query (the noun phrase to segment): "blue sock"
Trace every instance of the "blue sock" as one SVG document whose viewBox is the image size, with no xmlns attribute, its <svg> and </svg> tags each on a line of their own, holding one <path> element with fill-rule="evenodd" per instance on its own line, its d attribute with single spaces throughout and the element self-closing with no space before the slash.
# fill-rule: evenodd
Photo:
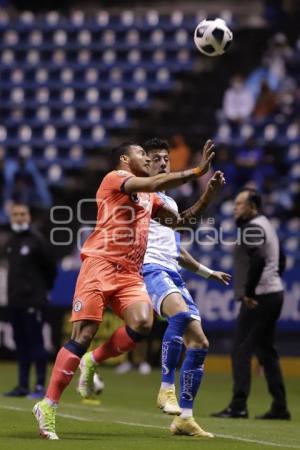
<svg viewBox="0 0 300 450">
<path fill-rule="evenodd" d="M 188 349 L 181 369 L 180 376 L 180 399 L 179 404 L 181 408 L 186 408 L 193 409 L 193 404 L 199 388 L 202 379 L 203 373 L 203 368 L 205 358 L 207 354 L 207 349 Z"/>
<path fill-rule="evenodd" d="M 162 381 L 167 383 L 174 384 L 176 367 L 177 367 L 181 353 L 183 344 L 183 335 L 186 327 L 190 320 L 190 314 L 187 312 L 181 312 L 169 318 L 168 326 L 164 334 L 162 344 Z"/>
</svg>

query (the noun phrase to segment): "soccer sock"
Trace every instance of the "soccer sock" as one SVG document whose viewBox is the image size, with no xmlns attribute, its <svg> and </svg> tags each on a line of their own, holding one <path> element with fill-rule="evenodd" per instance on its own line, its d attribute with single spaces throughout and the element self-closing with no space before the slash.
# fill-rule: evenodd
<svg viewBox="0 0 300 450">
<path fill-rule="evenodd" d="M 181 418 L 185 418 L 192 417 L 193 415 L 193 410 L 190 408 L 181 408 L 181 412 L 180 416 Z"/>
<path fill-rule="evenodd" d="M 202 379 L 204 366 L 204 361 L 207 354 L 207 349 L 187 349 L 185 358 L 181 369 L 180 378 L 180 399 L 179 404 L 181 408 L 188 409 L 192 410 L 194 401 L 198 391 Z"/>
<path fill-rule="evenodd" d="M 173 389 L 175 392 L 175 384 L 173 383 L 161 382 L 161 389 Z"/>
<path fill-rule="evenodd" d="M 53 367 L 49 384 L 46 395 L 47 399 L 54 403 L 58 403 L 63 392 L 70 382 L 71 381 L 76 370 L 79 365 L 81 358 L 86 351 L 85 347 L 75 341 L 71 340 L 63 346 L 60 350 L 57 355 L 55 363 Z"/>
<path fill-rule="evenodd" d="M 186 327 L 190 320 L 190 314 L 186 312 L 181 312 L 169 318 L 168 326 L 164 334 L 162 344 L 162 383 L 167 383 L 173 386 L 175 379 L 175 374 L 176 368 L 178 364 L 182 349 L 183 343 L 183 335 Z"/>
<path fill-rule="evenodd" d="M 142 340 L 145 337 L 126 326 L 124 326 L 117 329 L 113 334 L 110 339 L 100 346 L 93 350 L 92 355 L 93 360 L 98 364 L 105 360 L 109 358 L 118 356 L 131 350 L 135 347 L 136 343 Z"/>
</svg>

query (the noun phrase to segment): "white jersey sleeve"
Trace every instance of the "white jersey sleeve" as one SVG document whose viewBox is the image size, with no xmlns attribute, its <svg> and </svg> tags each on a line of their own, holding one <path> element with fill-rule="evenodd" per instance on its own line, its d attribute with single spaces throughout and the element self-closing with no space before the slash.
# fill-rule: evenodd
<svg viewBox="0 0 300 450">
<path fill-rule="evenodd" d="M 180 267 L 178 263 L 178 258 L 180 250 L 180 234 L 168 227 L 161 225 L 153 219 L 151 219 L 150 223 L 147 248 L 144 259 L 144 264 L 159 264 L 169 269 L 179 271 Z M 157 193 L 159 195 L 168 207 L 178 212 L 178 207 L 175 201 L 170 197 L 162 193 Z"/>
</svg>

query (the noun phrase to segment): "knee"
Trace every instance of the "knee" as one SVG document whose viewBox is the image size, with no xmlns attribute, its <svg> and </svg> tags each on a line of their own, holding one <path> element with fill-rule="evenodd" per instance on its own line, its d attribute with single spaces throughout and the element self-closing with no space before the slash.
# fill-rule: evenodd
<svg viewBox="0 0 300 450">
<path fill-rule="evenodd" d="M 207 350 L 208 352 L 209 346 L 209 342 L 207 338 L 205 336 L 204 338 L 201 336 L 197 336 L 191 340 L 190 339 L 187 343 L 187 348 L 196 349 L 200 349 Z"/>
<path fill-rule="evenodd" d="M 90 345 L 92 341 L 94 334 L 89 331 L 83 331 L 75 340 L 84 347 L 88 348 Z"/>
<path fill-rule="evenodd" d="M 144 336 L 148 336 L 150 333 L 152 328 L 153 322 L 153 318 L 143 317 L 139 318 L 138 318 L 135 320 L 133 322 L 130 326 L 133 330 L 140 334 Z"/>
<path fill-rule="evenodd" d="M 75 341 L 84 347 L 88 348 L 91 343 L 94 336 L 97 330 L 98 326 L 96 323 L 94 326 L 74 327 L 72 332 L 71 339 Z"/>
</svg>

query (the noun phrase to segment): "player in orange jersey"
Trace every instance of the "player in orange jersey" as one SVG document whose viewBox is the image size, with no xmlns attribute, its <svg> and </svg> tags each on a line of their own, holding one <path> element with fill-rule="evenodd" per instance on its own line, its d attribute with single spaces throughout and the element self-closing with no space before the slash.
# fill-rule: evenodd
<svg viewBox="0 0 300 450">
<path fill-rule="evenodd" d="M 154 216 L 173 227 L 183 224 L 207 205 L 224 182 L 223 174 L 217 171 L 207 185 L 207 189 L 196 204 L 180 215 L 169 209 L 154 192 L 172 188 L 192 180 L 206 173 L 214 156 L 212 141 L 207 141 L 204 147 L 202 160 L 198 167 L 178 173 L 160 174 L 149 178 L 149 168 L 150 160 L 142 147 L 133 143 L 125 143 L 112 152 L 118 169 L 107 174 L 100 185 L 96 196 L 98 209 L 97 224 L 93 233 L 89 236 L 82 249 L 82 265 L 75 289 L 72 313 L 73 330 L 71 338 L 59 351 L 53 368 L 46 397 L 34 406 L 33 412 L 38 422 L 41 436 L 48 439 L 58 439 L 55 429 L 55 415 L 57 405 L 64 390 L 70 382 L 80 362 L 80 358 L 84 355 L 98 329 L 104 310 L 108 304 L 126 323 L 114 333 L 109 341 L 92 352 L 92 359 L 83 359 L 84 364 L 94 364 L 132 349 L 136 343 L 150 332 L 153 320 L 152 306 L 140 272 L 146 248 L 150 218 Z M 91 381 L 85 379 L 80 388 L 80 392 L 85 398 Z"/>
</svg>

